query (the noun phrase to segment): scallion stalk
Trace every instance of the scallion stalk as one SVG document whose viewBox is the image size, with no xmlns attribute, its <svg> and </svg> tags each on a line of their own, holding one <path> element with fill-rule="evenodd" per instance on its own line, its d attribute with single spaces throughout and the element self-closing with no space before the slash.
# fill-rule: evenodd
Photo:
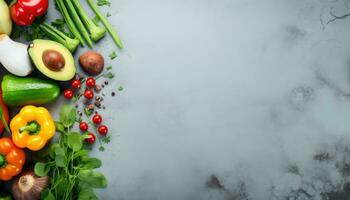
<svg viewBox="0 0 350 200">
<path fill-rule="evenodd" d="M 94 47 L 93 46 L 92 40 L 90 38 L 89 34 L 84 25 L 79 17 L 79 16 L 72 3 L 71 0 L 65 0 L 66 7 L 69 12 L 70 15 L 74 21 L 75 24 L 82 36 L 90 48 Z"/>
<path fill-rule="evenodd" d="M 99 10 L 96 4 L 91 0 L 87 0 L 87 1 L 89 5 L 93 11 L 98 17 L 104 25 L 107 30 L 111 36 L 114 41 L 121 50 L 123 47 L 122 41 L 121 40 L 117 33 L 113 28 L 109 22 L 108 22 L 106 18 Z"/>
<path fill-rule="evenodd" d="M 56 0 L 56 2 L 60 11 L 68 26 L 68 27 L 73 35 L 79 40 L 83 47 L 86 44 L 84 40 L 80 34 L 80 33 L 74 23 L 71 17 L 70 16 L 68 11 L 63 1 L 64 0 Z"/>
<path fill-rule="evenodd" d="M 76 10 L 85 26 L 88 30 L 90 34 L 90 38 L 95 42 L 96 42 L 102 38 L 104 37 L 106 31 L 105 29 L 101 27 L 96 25 L 89 17 L 87 13 L 85 11 L 80 2 L 80 0 L 74 0 L 70 1 L 72 2 Z"/>
</svg>

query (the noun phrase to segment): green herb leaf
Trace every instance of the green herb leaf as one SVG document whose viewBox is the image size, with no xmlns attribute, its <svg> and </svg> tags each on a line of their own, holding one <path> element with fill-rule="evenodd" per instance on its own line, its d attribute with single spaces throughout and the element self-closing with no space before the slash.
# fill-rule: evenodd
<svg viewBox="0 0 350 200">
<path fill-rule="evenodd" d="M 56 155 L 56 148 L 61 148 L 59 144 L 55 143 L 54 143 L 50 145 L 49 154 L 50 158 L 54 159 Z M 64 152 L 63 153 L 64 155 Z"/>
<path fill-rule="evenodd" d="M 67 143 L 70 148 L 74 151 L 77 151 L 81 149 L 83 145 L 82 139 L 79 133 L 75 132 L 73 132 L 69 134 L 67 139 Z"/>
<path fill-rule="evenodd" d="M 103 152 L 105 150 L 104 146 L 101 145 L 99 148 L 99 151 Z"/>
<path fill-rule="evenodd" d="M 56 155 L 55 160 L 56 166 L 61 167 L 66 167 L 66 164 L 67 160 L 65 156 L 63 155 Z"/>
<path fill-rule="evenodd" d="M 123 91 L 124 88 L 121 86 L 119 86 L 118 91 Z"/>
<path fill-rule="evenodd" d="M 55 126 L 57 131 L 61 133 L 65 134 L 65 129 L 62 123 L 57 121 L 55 121 Z"/>
<path fill-rule="evenodd" d="M 110 66 L 106 67 L 107 70 L 111 70 L 112 68 L 112 66 Z"/>
<path fill-rule="evenodd" d="M 117 56 L 116 52 L 114 51 L 110 54 L 109 55 L 110 59 L 112 60 L 116 58 Z"/>
<path fill-rule="evenodd" d="M 78 173 L 78 178 L 82 181 L 86 183 L 88 185 L 93 188 L 103 188 L 107 187 L 107 181 L 105 177 L 102 173 L 93 171 L 94 170 L 80 170 L 79 175 Z"/>
<path fill-rule="evenodd" d="M 110 143 L 111 137 L 111 135 L 107 135 L 109 136 L 106 136 L 102 138 L 102 142 L 107 144 Z"/>
<path fill-rule="evenodd" d="M 65 156 L 65 152 L 63 148 L 58 145 L 59 146 L 55 146 L 54 148 L 54 152 L 57 157 L 57 155 L 61 156 Z"/>
<path fill-rule="evenodd" d="M 67 128 L 69 128 L 73 126 L 76 120 L 76 108 L 72 105 L 65 104 L 61 109 L 60 114 L 60 120 L 63 126 Z"/>
<path fill-rule="evenodd" d="M 114 74 L 110 72 L 107 73 L 103 75 L 105 76 L 103 77 L 111 79 L 114 78 Z"/>
<path fill-rule="evenodd" d="M 98 200 L 98 199 L 95 193 L 92 188 L 88 187 L 85 187 L 81 189 L 78 196 L 78 200 Z"/>
<path fill-rule="evenodd" d="M 50 169 L 48 165 L 46 163 L 38 162 L 37 162 L 34 167 L 34 171 L 37 176 L 46 176 L 48 173 Z"/>
<path fill-rule="evenodd" d="M 93 111 L 88 108 L 86 108 L 85 107 L 84 112 L 87 117 L 90 117 L 93 113 Z"/>
<path fill-rule="evenodd" d="M 51 192 L 49 188 L 45 189 L 41 194 L 41 199 L 44 200 L 55 200 L 55 198 L 53 194 Z"/>
<path fill-rule="evenodd" d="M 98 6 L 104 6 L 105 5 L 110 6 L 111 4 L 109 0 L 98 0 L 97 3 Z"/>
<path fill-rule="evenodd" d="M 100 168 L 102 164 L 102 162 L 97 158 L 95 158 L 83 157 L 81 161 L 82 161 L 83 168 L 86 169 L 91 169 Z"/>
<path fill-rule="evenodd" d="M 112 16 L 108 11 L 106 15 L 107 18 L 111 16 Z"/>
<path fill-rule="evenodd" d="M 88 151 L 84 149 L 82 149 L 78 151 L 74 154 L 74 158 L 87 156 L 88 155 Z"/>
</svg>

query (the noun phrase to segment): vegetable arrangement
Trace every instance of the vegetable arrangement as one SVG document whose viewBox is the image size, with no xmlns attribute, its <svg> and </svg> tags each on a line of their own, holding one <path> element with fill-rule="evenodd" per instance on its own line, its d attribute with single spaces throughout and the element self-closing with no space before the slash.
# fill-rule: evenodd
<svg viewBox="0 0 350 200">
<path fill-rule="evenodd" d="M 111 137 L 108 129 L 100 112 L 105 108 L 103 101 L 107 95 L 101 90 L 109 85 L 108 80 L 114 78 L 112 71 L 112 66 L 105 67 L 105 57 L 95 50 L 89 50 L 76 57 L 73 54 L 79 46 L 86 46 L 91 48 L 108 33 L 119 49 L 124 48 L 121 40 L 107 19 L 111 14 L 102 14 L 97 6 L 111 5 L 108 0 L 86 0 L 91 10 L 96 16 L 91 19 L 79 0 L 53 0 L 57 10 L 62 14 L 62 19 L 57 19 L 49 23 L 45 18 L 51 0 L 19 0 L 11 2 L 0 0 L 0 64 L 9 72 L 2 76 L 0 94 L 0 188 L 11 188 L 5 191 L 0 190 L 0 199 L 30 200 L 41 199 L 47 200 L 90 199 L 98 199 L 93 189 L 107 187 L 107 178 L 95 169 L 102 167 L 102 162 L 97 158 L 90 157 L 89 153 L 98 141 L 100 151 L 104 151 L 104 145 L 110 142 Z M 45 105 L 49 103 L 53 103 L 61 96 L 61 90 L 66 102 L 60 109 L 59 119 L 55 120 Z M 8 106 L 20 108 L 12 118 L 9 114 Z M 15 41 L 15 39 L 22 36 L 28 40 L 29 44 Z M 109 56 L 112 61 L 117 56 L 114 50 Z M 77 60 L 83 72 L 79 73 L 75 64 Z M 122 91 L 123 87 L 119 86 L 118 91 Z M 111 97 L 115 96 L 115 92 L 111 92 Z"/>
</svg>

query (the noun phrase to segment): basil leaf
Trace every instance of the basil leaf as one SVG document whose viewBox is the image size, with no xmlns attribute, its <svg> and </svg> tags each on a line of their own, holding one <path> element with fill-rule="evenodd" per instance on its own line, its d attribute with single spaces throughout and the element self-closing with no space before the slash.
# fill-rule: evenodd
<svg viewBox="0 0 350 200">
<path fill-rule="evenodd" d="M 74 151 L 77 151 L 81 149 L 83 145 L 82 138 L 80 134 L 76 132 L 73 132 L 69 134 L 67 139 L 67 143 L 70 148 Z"/>
<path fill-rule="evenodd" d="M 99 159 L 95 158 L 83 157 L 81 161 L 82 163 L 82 167 L 85 169 L 93 169 L 101 167 L 102 163 Z"/>
<path fill-rule="evenodd" d="M 78 173 L 78 178 L 82 181 L 86 183 L 88 185 L 93 188 L 103 188 L 107 187 L 107 181 L 105 177 L 102 173 L 93 171 L 94 170 L 87 170 L 83 169 L 85 170 L 80 170 L 79 175 Z"/>
<path fill-rule="evenodd" d="M 48 165 L 46 163 L 38 162 L 37 162 L 34 167 L 34 171 L 37 176 L 46 176 L 48 173 L 50 169 Z"/>
<path fill-rule="evenodd" d="M 78 196 L 78 200 L 98 200 L 98 199 L 95 193 L 92 188 L 88 187 L 85 187 L 81 189 Z"/>
<path fill-rule="evenodd" d="M 66 104 L 61 108 L 60 113 L 60 120 L 63 126 L 67 128 L 69 128 L 73 126 L 76 120 L 76 109 L 75 107 L 71 105 Z"/>
</svg>

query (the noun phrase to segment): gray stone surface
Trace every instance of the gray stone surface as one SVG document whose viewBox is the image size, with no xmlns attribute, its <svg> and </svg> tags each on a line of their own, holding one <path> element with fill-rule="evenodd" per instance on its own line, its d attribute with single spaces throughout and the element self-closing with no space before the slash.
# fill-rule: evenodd
<svg viewBox="0 0 350 200">
<path fill-rule="evenodd" d="M 112 61 L 108 60 L 107 65 L 112 65 L 117 78 L 110 82 L 108 95 L 122 85 L 126 90 L 106 100 L 107 109 L 103 114 L 113 137 L 105 152 L 94 151 L 94 155 L 103 159 L 102 170 L 108 176 L 109 188 L 97 191 L 101 199 L 149 200 L 164 199 L 282 199 L 282 197 L 295 195 L 300 199 L 321 199 L 322 194 L 339 195 L 333 193 L 342 189 L 349 178 L 345 172 L 348 161 L 348 151 L 350 123 L 349 78 L 350 48 L 350 19 L 342 19 L 326 24 L 332 18 L 330 10 L 339 16 L 350 11 L 348 1 L 306 0 L 302 1 L 280 0 L 158 0 L 115 0 L 110 8 L 103 7 L 113 15 L 108 19 L 117 27 L 126 49 L 118 53 L 119 57 Z M 109 37 L 95 47 L 107 56 L 112 50 L 118 50 Z"/>
</svg>

